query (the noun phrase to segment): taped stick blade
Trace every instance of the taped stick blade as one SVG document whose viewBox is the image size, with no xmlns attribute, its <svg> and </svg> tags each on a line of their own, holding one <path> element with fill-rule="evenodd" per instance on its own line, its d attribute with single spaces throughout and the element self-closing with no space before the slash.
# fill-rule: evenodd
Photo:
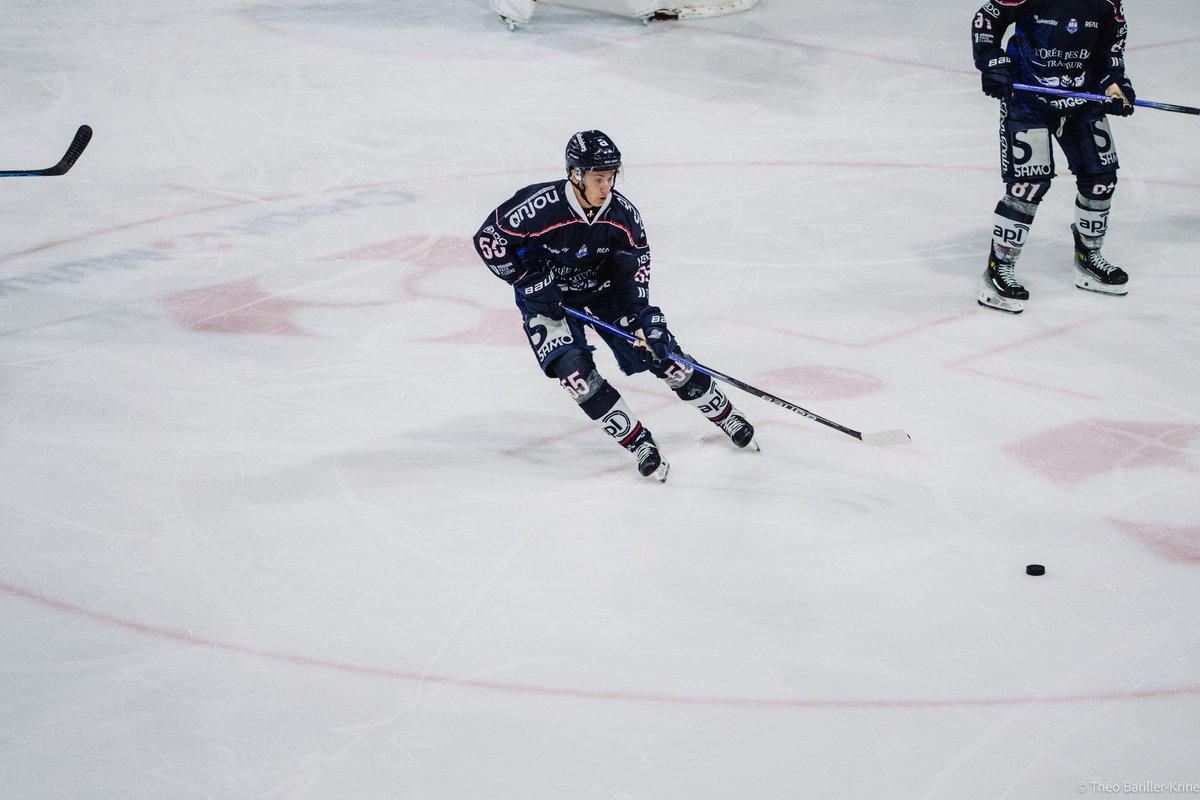
<svg viewBox="0 0 1200 800">
<path fill-rule="evenodd" d="M 888 446 L 905 445 L 911 443 L 911 438 L 908 433 L 900 429 L 896 429 L 886 431 L 871 433 L 863 433 L 861 438 L 864 443 L 875 446 Z"/>
</svg>

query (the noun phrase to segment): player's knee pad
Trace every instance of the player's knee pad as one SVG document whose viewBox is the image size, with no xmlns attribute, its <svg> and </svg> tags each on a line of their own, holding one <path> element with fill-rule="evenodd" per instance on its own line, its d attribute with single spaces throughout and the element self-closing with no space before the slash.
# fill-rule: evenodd
<svg viewBox="0 0 1200 800">
<path fill-rule="evenodd" d="M 1080 198 L 1093 201 L 1111 201 L 1117 184 L 1117 175 L 1115 171 L 1098 174 L 1082 174 L 1077 176 L 1076 182 Z"/>
<path fill-rule="evenodd" d="M 694 370 L 686 367 L 686 371 L 681 370 L 675 382 L 668 380 L 668 384 L 679 397 L 685 401 L 692 401 L 703 397 L 715 383 L 709 375 Z"/>
<path fill-rule="evenodd" d="M 1027 181 L 1013 182 L 1006 184 L 1006 194 L 1003 202 L 1010 203 L 1013 207 L 1031 209 L 1027 212 L 1033 214 L 1037 207 L 1051 187 L 1051 179 L 1036 179 Z"/>
<path fill-rule="evenodd" d="M 669 388 L 678 393 L 681 388 L 688 384 L 695 378 L 702 375 L 686 365 L 669 359 L 664 361 L 653 362 L 649 365 L 648 369 L 652 374 L 666 382 Z M 680 351 L 676 351 L 679 356 L 690 361 L 692 357 Z"/>
<path fill-rule="evenodd" d="M 573 347 L 553 362 L 553 372 L 563 387 L 588 415 L 591 419 L 598 419 L 611 408 L 619 398 L 619 393 L 596 371 L 590 351 Z"/>
</svg>

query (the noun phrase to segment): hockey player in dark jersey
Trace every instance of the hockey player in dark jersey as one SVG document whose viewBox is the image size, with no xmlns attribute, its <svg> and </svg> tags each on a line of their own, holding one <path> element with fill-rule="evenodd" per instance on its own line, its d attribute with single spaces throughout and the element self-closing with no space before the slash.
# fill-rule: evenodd
<svg viewBox="0 0 1200 800">
<path fill-rule="evenodd" d="M 974 61 L 981 74 L 983 92 L 1001 101 L 1000 147 L 1002 176 L 1008 190 L 995 209 L 992 243 L 979 298 L 980 305 L 1019 314 L 1030 293 L 1015 277 L 1015 267 L 1038 208 L 1056 175 L 1050 137 L 1056 138 L 1077 183 L 1075 223 L 1072 227 L 1075 245 L 1075 283 L 1078 288 L 1115 295 L 1127 294 L 1128 275 L 1101 255 L 1119 164 L 1107 114 L 1127 116 L 1134 112 L 1135 93 L 1125 73 L 1124 53 L 1127 30 L 1121 0 L 988 0 L 971 23 Z M 1108 95 L 1106 103 L 1013 90 L 1014 83 Z M 1014 30 L 1005 50 L 1001 48 L 1002 37 L 1011 26 Z"/>
<path fill-rule="evenodd" d="M 490 270 L 513 287 L 527 337 L 544 375 L 557 379 L 579 406 L 608 435 L 637 458 L 639 474 L 665 481 L 669 467 L 651 434 L 612 385 L 597 370 L 582 322 L 564 313 L 563 304 L 590 311 L 592 315 L 639 338 L 637 347 L 601 328 L 594 332 L 612 351 L 621 370 L 629 375 L 648 370 L 716 425 L 739 447 L 759 450 L 751 424 L 710 377 L 669 359 L 671 353 L 683 354 L 668 327 L 663 311 L 649 303 L 650 252 L 640 214 L 631 202 L 613 188 L 622 166 L 620 152 L 606 134 L 592 129 L 573 134 L 566 147 L 566 179 L 526 186 L 492 212 L 475 235 L 475 249 Z"/>
</svg>

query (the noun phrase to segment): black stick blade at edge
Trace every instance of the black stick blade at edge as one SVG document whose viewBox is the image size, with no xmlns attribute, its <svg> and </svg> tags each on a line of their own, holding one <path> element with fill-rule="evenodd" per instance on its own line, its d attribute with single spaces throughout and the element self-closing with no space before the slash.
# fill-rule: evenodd
<svg viewBox="0 0 1200 800">
<path fill-rule="evenodd" d="M 92 138 L 93 130 L 89 125 L 84 124 L 79 127 L 65 154 L 57 164 L 46 171 L 46 175 L 63 175 L 72 168 Z"/>
<path fill-rule="evenodd" d="M 42 169 L 24 169 L 0 170 L 0 177 L 55 176 L 64 174 L 71 169 L 91 140 L 93 133 L 92 128 L 86 124 L 79 127 L 65 153 L 58 163 L 53 166 Z"/>
</svg>

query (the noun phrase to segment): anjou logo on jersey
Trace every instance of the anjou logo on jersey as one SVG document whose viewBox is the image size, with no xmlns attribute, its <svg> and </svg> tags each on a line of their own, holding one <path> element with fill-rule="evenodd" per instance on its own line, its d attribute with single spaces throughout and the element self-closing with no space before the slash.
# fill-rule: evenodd
<svg viewBox="0 0 1200 800">
<path fill-rule="evenodd" d="M 555 186 L 544 190 L 519 207 L 509 212 L 507 220 L 510 226 L 517 227 L 523 219 L 532 219 L 538 211 L 553 203 L 557 203 L 561 200 L 556 186 Z"/>
<path fill-rule="evenodd" d="M 1067 33 L 1074 34 L 1079 31 L 1080 27 L 1077 19 L 1071 18 L 1066 26 Z"/>
<path fill-rule="evenodd" d="M 585 258 L 588 254 L 588 248 L 585 242 L 575 254 L 576 258 Z"/>
</svg>

